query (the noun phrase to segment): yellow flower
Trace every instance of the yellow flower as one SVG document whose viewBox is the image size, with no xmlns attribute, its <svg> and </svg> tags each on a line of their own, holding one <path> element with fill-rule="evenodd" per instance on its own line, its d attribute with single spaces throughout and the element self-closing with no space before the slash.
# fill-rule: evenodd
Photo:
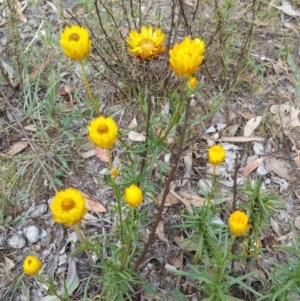
<svg viewBox="0 0 300 301">
<path fill-rule="evenodd" d="M 149 61 L 155 59 L 157 55 L 158 55 L 166 51 L 166 47 L 162 45 L 165 38 L 165 34 L 160 30 L 162 29 L 157 29 L 153 32 L 152 26 L 149 27 L 143 26 L 141 32 L 134 30 L 130 31 L 129 36 L 126 41 L 130 48 L 128 48 L 128 52 L 135 55 L 140 59 Z"/>
<path fill-rule="evenodd" d="M 249 219 L 245 212 L 238 210 L 237 210 L 231 214 L 228 221 L 229 223 L 229 228 L 231 233 L 239 236 L 244 234 L 248 231 L 249 227 L 248 221 Z"/>
<path fill-rule="evenodd" d="M 223 147 L 219 145 L 215 145 L 211 147 L 210 147 L 208 151 L 208 160 L 210 164 L 215 165 L 219 165 L 223 163 L 226 155 L 226 153 Z"/>
<path fill-rule="evenodd" d="M 197 78 L 193 77 L 191 77 L 188 82 L 189 87 L 192 88 L 196 88 L 198 84 L 198 82 Z"/>
<path fill-rule="evenodd" d="M 76 224 L 81 221 L 84 215 L 86 214 L 87 210 L 85 206 L 85 200 L 80 191 L 72 188 L 68 188 L 68 189 L 57 192 L 50 205 L 50 208 L 53 213 L 53 220 L 58 223 L 60 223 L 66 226 L 71 226 Z"/>
<path fill-rule="evenodd" d="M 169 52 L 170 58 L 169 57 L 170 68 L 179 76 L 192 76 L 199 68 L 204 58 L 205 46 L 204 41 L 198 38 L 192 40 L 188 35 L 180 44 L 175 44 Z"/>
<path fill-rule="evenodd" d="M 110 173 L 112 177 L 117 177 L 119 175 L 119 171 L 117 169 L 113 168 L 114 169 L 111 169 Z"/>
<path fill-rule="evenodd" d="M 30 255 L 26 257 L 23 263 L 23 269 L 26 274 L 31 275 L 36 275 L 39 271 L 41 269 L 42 265 L 41 261 L 36 257 L 34 256 L 30 256 Z"/>
<path fill-rule="evenodd" d="M 132 185 L 126 188 L 125 191 L 124 197 L 126 204 L 130 205 L 128 206 L 136 207 L 140 205 L 143 200 L 143 194 L 141 189 L 137 186 L 133 184 Z"/>
<path fill-rule="evenodd" d="M 97 118 L 93 120 L 92 120 L 88 128 L 89 132 L 89 138 L 95 145 L 104 149 L 111 148 L 113 148 L 114 145 L 117 140 L 118 136 L 118 127 L 113 119 L 114 118 L 108 117 L 106 118 L 102 116 L 101 116 Z"/>
<path fill-rule="evenodd" d="M 62 33 L 61 34 L 60 40 L 60 44 L 63 49 L 64 54 L 68 57 L 74 60 L 78 60 L 80 61 L 87 57 L 90 53 L 91 45 L 91 40 L 90 40 L 88 31 L 84 28 L 77 25 L 74 25 L 70 27 L 66 27 Z"/>
</svg>

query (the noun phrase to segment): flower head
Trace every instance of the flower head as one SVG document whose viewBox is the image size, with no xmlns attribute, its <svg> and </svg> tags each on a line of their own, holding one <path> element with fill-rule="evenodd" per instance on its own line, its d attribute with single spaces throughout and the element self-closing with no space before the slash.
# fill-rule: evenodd
<svg viewBox="0 0 300 301">
<path fill-rule="evenodd" d="M 143 26 L 140 32 L 134 30 L 130 31 L 129 36 L 126 41 L 130 48 L 128 48 L 128 52 L 135 55 L 140 59 L 149 61 L 155 59 L 157 55 L 158 55 L 166 51 L 166 47 L 162 45 L 165 38 L 165 34 L 160 30 L 162 29 L 157 29 L 153 32 L 152 26 L 149 27 Z"/>
<path fill-rule="evenodd" d="M 117 169 L 113 168 L 114 169 L 111 169 L 110 173 L 112 177 L 117 177 L 119 175 L 119 171 Z"/>
<path fill-rule="evenodd" d="M 85 206 L 85 200 L 80 191 L 72 188 L 68 188 L 68 189 L 57 192 L 50 205 L 50 208 L 53 213 L 53 220 L 58 223 L 60 223 L 66 226 L 71 226 L 76 224 L 81 221 L 84 215 L 86 214 L 87 210 Z"/>
<path fill-rule="evenodd" d="M 74 25 L 70 27 L 66 27 L 62 33 L 61 34 L 60 40 L 60 44 L 63 49 L 64 54 L 68 57 L 74 60 L 78 60 L 80 61 L 87 57 L 90 53 L 91 45 L 91 40 L 90 40 L 88 31 L 84 28 L 77 25 Z"/>
<path fill-rule="evenodd" d="M 179 76 L 192 76 L 199 68 L 204 58 L 205 46 L 204 41 L 198 38 L 192 40 L 188 35 L 181 43 L 175 44 L 169 52 L 170 58 L 169 57 L 170 68 Z"/>
<path fill-rule="evenodd" d="M 141 189 L 137 186 L 133 184 L 132 185 L 126 188 L 125 190 L 124 197 L 126 204 L 130 205 L 128 206 L 136 207 L 140 205 L 143 200 L 143 194 Z"/>
<path fill-rule="evenodd" d="M 32 255 L 30 255 L 26 257 L 23 263 L 23 269 L 26 274 L 31 275 L 35 275 L 38 273 L 42 266 L 40 259 Z"/>
<path fill-rule="evenodd" d="M 239 236 L 244 234 L 248 231 L 249 227 L 249 226 L 248 222 L 249 218 L 245 212 L 239 210 L 235 210 L 230 216 L 228 221 L 229 225 L 229 229 L 232 234 Z"/>
<path fill-rule="evenodd" d="M 191 88 L 196 88 L 198 84 L 198 82 L 197 78 L 193 77 L 191 77 L 188 82 L 188 86 Z"/>
<path fill-rule="evenodd" d="M 114 145 L 117 140 L 118 136 L 118 127 L 113 119 L 114 118 L 108 117 L 106 118 L 102 116 L 101 116 L 97 118 L 93 120 L 92 120 L 88 128 L 89 132 L 89 138 L 95 145 L 104 149 L 111 148 L 113 148 Z"/>
<path fill-rule="evenodd" d="M 221 145 L 215 145 L 211 147 L 210 147 L 208 151 L 208 160 L 210 164 L 215 165 L 219 165 L 223 163 L 225 159 L 226 153 L 224 149 Z"/>
</svg>

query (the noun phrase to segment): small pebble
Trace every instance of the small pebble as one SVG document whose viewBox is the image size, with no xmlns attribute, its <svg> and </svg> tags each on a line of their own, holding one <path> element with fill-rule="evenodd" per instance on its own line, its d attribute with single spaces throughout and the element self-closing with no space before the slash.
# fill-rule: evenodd
<svg viewBox="0 0 300 301">
<path fill-rule="evenodd" d="M 36 211 L 33 211 L 30 215 L 30 217 L 34 219 L 35 218 L 39 217 L 44 214 L 45 214 L 47 210 L 47 206 L 46 204 L 42 204 L 42 205 L 37 206 L 35 210 Z"/>
<path fill-rule="evenodd" d="M 40 239 L 39 230 L 37 227 L 32 225 L 33 226 L 29 226 L 26 228 L 24 230 L 25 235 L 29 243 L 35 243 Z"/>
<path fill-rule="evenodd" d="M 8 243 L 10 247 L 15 249 L 19 249 L 24 247 L 26 242 L 24 238 L 22 236 L 14 235 L 8 239 Z"/>
</svg>

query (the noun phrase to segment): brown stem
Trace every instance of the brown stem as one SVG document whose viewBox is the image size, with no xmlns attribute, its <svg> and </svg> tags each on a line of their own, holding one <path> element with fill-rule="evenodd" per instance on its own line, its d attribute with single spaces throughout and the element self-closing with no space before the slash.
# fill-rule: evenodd
<svg viewBox="0 0 300 301">
<path fill-rule="evenodd" d="M 158 225 L 161 219 L 162 214 L 164 206 L 171 182 L 172 181 L 176 171 L 182 152 L 184 141 L 186 129 L 187 129 L 190 112 L 190 103 L 191 99 L 190 97 L 187 101 L 185 116 L 185 120 L 182 132 L 180 137 L 178 150 L 176 155 L 174 164 L 168 176 L 168 179 L 166 183 L 161 202 L 155 222 L 153 226 L 152 227 L 150 235 L 146 244 L 145 245 L 143 250 L 135 265 L 135 271 L 137 271 L 139 266 L 140 265 L 148 250 L 150 245 L 152 242 Z"/>
</svg>

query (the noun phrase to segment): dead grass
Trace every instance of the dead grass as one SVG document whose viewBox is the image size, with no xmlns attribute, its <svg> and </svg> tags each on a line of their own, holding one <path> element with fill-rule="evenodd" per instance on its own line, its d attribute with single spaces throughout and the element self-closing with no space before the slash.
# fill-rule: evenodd
<svg viewBox="0 0 300 301">
<path fill-rule="evenodd" d="M 87 125 L 94 114 L 87 101 L 87 94 L 81 80 L 80 69 L 64 57 L 58 45 L 59 34 L 65 24 L 77 23 L 66 10 L 67 8 L 80 24 L 88 27 L 93 35 L 93 50 L 88 63 L 88 72 L 94 93 L 101 101 L 100 111 L 115 117 L 120 127 L 127 131 L 130 122 L 136 116 L 139 127 L 141 118 L 137 99 L 143 96 L 138 92 L 147 77 L 146 65 L 127 55 L 124 39 L 134 24 L 151 24 L 155 27 L 160 27 L 167 33 L 167 47 L 188 34 L 202 37 L 207 45 L 206 59 L 199 73 L 201 88 L 195 92 L 195 102 L 185 151 L 191 150 L 192 172 L 187 176 L 185 172 L 187 167 L 183 159 L 177 174 L 176 189 L 185 189 L 191 194 L 199 194 L 198 180 L 209 178 L 205 171 L 207 144 L 224 135 L 220 131 L 213 134 L 204 133 L 212 124 L 225 123 L 226 129 L 233 125 L 239 125 L 235 136 L 243 136 L 243 129 L 250 117 L 263 116 L 262 121 L 255 131 L 255 136 L 264 137 L 262 157 L 270 155 L 286 162 L 294 179 L 298 176 L 293 159 L 300 148 L 299 127 L 288 128 L 277 122 L 279 117 L 270 112 L 271 105 L 288 103 L 299 110 L 299 77 L 296 72 L 300 62 L 297 44 L 300 29 L 291 30 L 285 25 L 287 21 L 297 29 L 297 20 L 262 1 L 238 2 L 201 1 L 195 14 L 195 6 L 187 5 L 193 1 L 173 1 L 174 11 L 162 1 L 145 1 L 140 18 L 138 9 L 132 13 L 137 17 L 132 20 L 129 3 L 124 13 L 124 1 L 97 1 L 101 23 L 97 17 L 97 11 L 92 2 L 80 1 L 75 5 L 70 1 L 65 3 L 64 20 L 48 5 L 41 6 L 30 3 L 24 13 L 30 21 L 26 24 L 16 20 L 18 31 L 9 25 L 1 31 L 6 35 L 13 31 L 21 39 L 11 41 L 13 46 L 18 41 L 24 50 L 32 43 L 25 54 L 14 53 L 6 45 L 1 59 L 13 69 L 12 75 L 5 68 L 0 79 L 1 89 L 8 98 L 16 113 L 20 112 L 21 128 L 14 118 L 9 118 L 9 108 L 0 95 L 0 107 L 4 122 L 0 128 L 0 197 L 2 213 L 0 217 L 1 235 L 4 239 L 0 244 L 2 256 L 13 261 L 14 266 L 10 267 L 4 262 L 5 274 L 1 280 L 0 296 L 8 298 L 14 287 L 19 287 L 12 300 L 22 300 L 24 283 L 16 285 L 24 253 L 32 250 L 40 254 L 44 260 L 56 260 L 55 264 L 47 265 L 47 273 L 58 280 L 66 271 L 66 264 L 62 263 L 62 271 L 57 273 L 57 259 L 70 233 L 65 230 L 57 237 L 48 213 L 37 221 L 26 214 L 29 208 L 47 203 L 53 195 L 53 187 L 36 158 L 37 153 L 48 172 L 53 182 L 58 188 L 70 186 L 78 187 L 106 205 L 114 197 L 101 175 L 107 165 L 95 158 L 83 159 L 81 155 L 88 150 Z M 195 296 L 199 299 L 204 297 L 189 278 L 180 279 L 164 270 L 164 263 L 173 264 L 181 250 L 174 240 L 173 225 L 182 223 L 181 213 L 184 209 L 183 204 L 166 209 L 163 219 L 169 250 L 163 240 L 155 239 L 148 255 L 159 265 L 163 272 L 153 269 L 151 277 L 146 278 L 151 284 L 158 283 L 159 288 L 155 292 L 141 288 L 142 294 L 151 300 L 160 300 L 165 293 L 165 300 L 178 300 Z M 293 180 L 283 178 L 270 172 L 263 176 L 266 187 L 292 203 L 294 209 L 282 209 L 291 219 L 282 221 L 277 213 L 273 217 L 282 230 L 282 236 L 291 230 L 288 221 L 294 222 L 300 211 L 300 199 L 293 192 L 298 186 Z M 157 116 L 163 110 L 169 99 L 168 93 L 178 88 L 178 80 L 166 69 L 167 61 L 163 56 L 151 70 L 151 83 Z M 26 244 L 25 249 L 13 250 L 7 243 L 8 238 L 27 224 L 39 224 L 48 234 L 35 245 Z M 110 217 L 93 214 L 102 222 L 94 228 L 92 222 L 86 222 L 85 234 L 110 233 L 113 226 Z M 252 142 L 235 144 L 241 149 L 236 151 L 241 161 L 237 171 L 240 177 L 249 157 L 256 155 Z M 264 259 L 273 256 L 273 236 L 279 238 L 272 227 L 266 229 L 260 239 L 265 249 Z M 15 143 L 26 140 L 24 130 L 33 142 L 34 151 L 28 147 L 12 156 L 6 154 Z M 73 297 L 82 298 L 89 272 L 82 267 L 78 272 L 83 280 Z M 179 134 L 174 132 L 173 141 L 158 157 L 158 163 L 169 152 L 174 151 Z M 92 280 L 87 300 L 99 293 L 98 273 Z M 263 293 L 265 285 L 256 277 L 252 287 Z M 180 292 L 176 297 L 167 291 L 167 287 L 175 287 L 178 280 Z M 246 300 L 254 300 L 252 295 L 243 294 L 237 287 L 236 297 Z M 147 208 L 150 220 L 155 218 L 156 208 L 154 203 Z M 253 261 L 253 268 L 268 276 L 268 268 L 260 267 Z M 161 185 L 162 179 L 157 179 L 159 174 L 155 166 L 152 176 L 154 182 Z M 233 179 L 233 169 L 222 174 L 221 179 Z M 186 252 L 182 268 L 192 261 L 190 252 Z M 33 300 L 38 300 L 39 286 L 31 292 Z M 15 60 L 13 55 L 22 61 L 22 73 Z M 288 185 L 288 191 L 280 192 L 285 181 Z M 41 19 L 35 16 L 43 16 L 44 23 L 38 32 Z M 122 151 L 116 150 L 115 157 L 122 158 Z M 274 176 L 279 177 L 283 184 L 271 180 Z M 185 187 L 181 188 L 183 178 L 189 180 Z M 224 186 L 226 193 L 231 197 L 231 189 Z M 280 242 L 287 245 L 293 240 L 287 239 Z M 27 81 L 30 74 L 36 74 L 32 80 Z M 150 228 L 147 220 L 143 232 Z M 43 66 L 50 54 L 52 59 Z M 257 173 L 253 172 L 250 177 L 257 178 Z M 30 287 L 38 285 L 30 280 Z M 173 224 L 169 220 L 168 214 L 172 216 Z M 290 1 L 297 8 L 297 1 Z M 81 256 L 79 260 L 84 262 L 85 258 Z M 71 87 L 70 94 L 65 90 Z"/>
</svg>

